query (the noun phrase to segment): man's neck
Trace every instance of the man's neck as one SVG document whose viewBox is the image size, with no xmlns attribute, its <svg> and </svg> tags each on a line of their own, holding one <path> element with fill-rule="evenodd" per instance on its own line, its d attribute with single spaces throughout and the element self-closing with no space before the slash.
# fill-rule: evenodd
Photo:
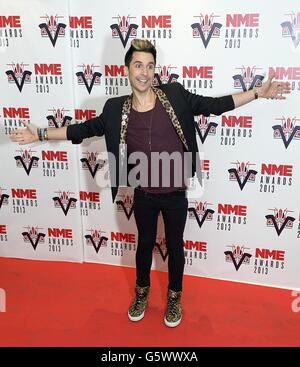
<svg viewBox="0 0 300 367">
<path fill-rule="evenodd" d="M 132 104 L 134 109 L 140 112 L 143 112 L 151 109 L 154 108 L 156 96 L 152 89 L 149 89 L 147 92 L 143 93 L 139 93 L 135 91 L 133 91 L 133 95 Z"/>
</svg>

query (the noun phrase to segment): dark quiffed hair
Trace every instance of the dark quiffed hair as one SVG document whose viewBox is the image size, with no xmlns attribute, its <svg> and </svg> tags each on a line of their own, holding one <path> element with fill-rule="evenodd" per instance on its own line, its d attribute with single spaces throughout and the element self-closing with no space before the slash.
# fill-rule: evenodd
<svg viewBox="0 0 300 367">
<path fill-rule="evenodd" d="M 130 47 L 126 53 L 125 58 L 125 64 L 128 68 L 132 58 L 133 52 L 137 51 L 142 52 L 147 52 L 152 54 L 153 55 L 155 64 L 156 64 L 156 50 L 154 46 L 149 40 L 145 39 L 133 39 Z"/>
</svg>

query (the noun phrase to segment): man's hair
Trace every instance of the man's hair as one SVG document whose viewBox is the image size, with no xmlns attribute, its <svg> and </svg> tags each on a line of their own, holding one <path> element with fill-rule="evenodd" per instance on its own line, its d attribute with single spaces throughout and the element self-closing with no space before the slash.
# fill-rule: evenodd
<svg viewBox="0 0 300 367">
<path fill-rule="evenodd" d="M 140 52 L 147 52 L 152 54 L 154 59 L 154 63 L 156 64 L 156 50 L 154 46 L 149 40 L 145 39 L 134 39 L 131 41 L 131 45 L 130 47 L 126 53 L 125 58 L 125 65 L 129 68 L 130 63 L 132 59 L 133 52 L 137 51 Z"/>
</svg>

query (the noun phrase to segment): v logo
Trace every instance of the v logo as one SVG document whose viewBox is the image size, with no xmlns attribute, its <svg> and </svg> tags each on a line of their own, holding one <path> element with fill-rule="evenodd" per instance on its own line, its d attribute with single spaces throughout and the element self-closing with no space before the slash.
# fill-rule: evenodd
<svg viewBox="0 0 300 367">
<path fill-rule="evenodd" d="M 124 201 L 119 200 L 115 202 L 117 203 L 116 204 L 121 206 L 128 220 L 130 220 L 130 218 L 133 212 L 134 207 L 133 206 L 132 204 L 130 211 L 129 209 L 129 212 L 127 212 L 127 210 L 123 202 Z"/>
<path fill-rule="evenodd" d="M 48 121 L 52 121 L 53 125 L 54 123 L 55 128 L 59 128 L 59 125 L 57 124 L 53 115 L 49 115 L 46 117 Z M 67 122 L 72 120 L 72 117 L 68 116 L 64 116 L 63 121 L 61 127 L 64 127 L 65 126 Z"/>
<path fill-rule="evenodd" d="M 87 158 L 81 158 L 80 160 L 81 162 L 86 164 L 90 173 L 92 174 L 90 175 L 94 178 L 96 174 L 99 167 L 99 163 L 96 164 L 94 168 L 94 171 L 92 168 Z"/>
<path fill-rule="evenodd" d="M 299 45 L 300 41 L 300 33 L 298 32 L 296 38 L 296 33 L 295 33 L 293 28 L 291 22 L 285 22 L 281 23 L 281 25 L 283 28 L 287 28 L 289 30 L 289 34 L 291 35 L 292 40 L 295 47 L 295 48 Z"/>
<path fill-rule="evenodd" d="M 41 29 L 45 30 L 54 48 L 59 34 L 60 30 L 66 28 L 66 25 L 62 23 L 59 23 L 57 26 L 57 28 L 53 39 L 52 36 L 48 28 L 46 23 L 43 23 L 39 25 L 40 29 L 43 30 Z"/>
<path fill-rule="evenodd" d="M 2 206 L 2 205 L 4 201 L 4 200 L 9 198 L 9 195 L 5 194 L 2 194 L 0 198 L 0 210 Z"/>
<path fill-rule="evenodd" d="M 157 247 L 160 254 L 164 262 L 165 262 L 165 261 L 168 256 L 168 250 L 164 256 L 163 252 L 160 247 L 158 243 L 155 243 L 155 247 Z"/>
<path fill-rule="evenodd" d="M 275 219 L 274 215 L 267 215 L 265 216 L 267 220 L 271 220 L 274 226 L 278 236 L 280 236 L 281 233 L 285 227 L 288 221 L 290 221 L 294 222 L 295 220 L 295 218 L 288 216 L 280 227 L 281 228 L 279 228 Z"/>
<path fill-rule="evenodd" d="M 247 91 L 247 89 L 243 79 L 241 75 L 239 74 L 235 75 L 234 74 L 233 78 L 235 81 L 239 81 L 240 84 L 244 92 Z M 263 78 L 263 76 L 259 75 L 255 75 L 252 82 L 251 83 L 248 90 L 254 89 L 253 88 L 255 87 L 258 80 L 262 80 Z"/>
<path fill-rule="evenodd" d="M 38 233 L 37 237 L 35 241 L 36 242 L 33 242 L 31 237 L 29 233 L 27 232 L 22 232 L 22 235 L 27 237 L 29 240 L 34 250 L 36 250 L 38 244 L 40 239 L 45 237 L 45 234 L 41 233 Z"/>
<path fill-rule="evenodd" d="M 77 201 L 78 200 L 74 198 L 70 198 L 68 203 L 65 209 L 62 203 L 60 198 L 58 197 L 53 197 L 54 202 L 58 202 L 66 217 L 67 215 L 67 214 L 72 203 Z"/>
<path fill-rule="evenodd" d="M 125 39 L 124 39 L 122 34 L 119 28 L 118 24 L 113 24 L 109 27 L 113 30 L 116 30 L 120 39 L 122 43 L 124 48 L 126 47 L 127 43 L 133 29 L 135 29 L 135 31 L 138 27 L 138 25 L 134 24 L 130 24 L 129 27 L 128 31 L 127 31 Z"/>
<path fill-rule="evenodd" d="M 205 39 L 204 34 L 199 23 L 195 23 L 190 26 L 194 29 L 197 29 L 199 33 L 203 43 L 204 47 L 207 48 L 209 42 L 216 28 L 220 29 L 223 26 L 219 23 L 213 23 L 211 27 L 211 29 L 208 34 L 207 39 Z"/>
<path fill-rule="evenodd" d="M 206 210 L 204 215 L 203 216 L 201 221 L 200 222 L 199 217 L 197 213 L 195 208 L 188 208 L 188 211 L 193 213 L 195 217 L 200 228 L 202 227 L 203 223 L 204 223 L 206 218 L 209 213 L 212 214 L 214 213 L 214 210 L 210 209 L 208 209 Z"/>
<path fill-rule="evenodd" d="M 30 161 L 30 163 L 28 167 L 28 169 L 26 166 L 24 162 L 22 157 L 20 156 L 16 156 L 14 157 L 16 161 L 20 161 L 27 175 L 29 176 L 30 172 L 34 162 L 39 160 L 39 158 L 37 157 L 32 157 Z"/>
<path fill-rule="evenodd" d="M 226 256 L 230 256 L 235 267 L 236 271 L 238 271 L 243 262 L 245 258 L 249 258 L 253 256 L 252 255 L 248 253 L 244 253 L 240 259 L 239 263 L 236 263 L 236 261 L 233 255 L 232 251 L 226 251 L 224 252 Z"/>
<path fill-rule="evenodd" d="M 76 75 L 78 77 L 82 78 L 82 79 L 84 82 L 85 86 L 87 89 L 89 94 L 90 94 L 92 89 L 95 82 L 95 80 L 98 76 L 99 78 L 103 75 L 99 72 L 94 72 L 93 77 L 91 81 L 90 87 L 88 84 L 86 80 L 85 76 L 83 72 L 77 72 Z"/>
<path fill-rule="evenodd" d="M 87 235 L 84 237 L 88 240 L 90 240 L 97 254 L 98 254 L 99 251 L 102 244 L 104 244 L 108 239 L 107 237 L 101 236 L 99 241 L 98 244 L 95 243 L 91 235 Z"/>
<path fill-rule="evenodd" d="M 207 136 L 211 130 L 212 128 L 216 128 L 218 125 L 217 123 L 211 122 L 210 122 L 207 127 L 206 131 L 205 131 L 204 135 L 202 135 L 199 127 L 197 123 L 196 125 L 196 129 L 197 131 L 202 144 L 205 142 Z"/>
<path fill-rule="evenodd" d="M 295 126 L 293 130 L 291 135 L 290 135 L 288 139 L 286 139 L 286 137 L 284 133 L 281 125 L 276 125 L 272 127 L 274 129 L 272 130 L 277 130 L 279 131 L 284 144 L 286 149 L 287 149 L 293 138 L 298 131 L 300 131 L 300 126 Z"/>
<path fill-rule="evenodd" d="M 249 178 L 249 177 L 251 174 L 256 175 L 257 173 L 257 171 L 253 170 L 249 170 L 243 182 L 242 183 L 237 173 L 237 170 L 233 168 L 231 169 L 230 169 L 227 171 L 231 174 L 234 174 L 241 190 L 243 190 L 243 189 Z"/>
<path fill-rule="evenodd" d="M 22 91 L 26 77 L 27 76 L 29 76 L 33 73 L 30 71 L 25 70 L 24 72 L 23 72 L 20 84 L 19 84 L 18 80 L 15 76 L 12 70 L 9 70 L 5 72 L 8 76 L 12 77 L 14 81 L 20 92 Z"/>
</svg>

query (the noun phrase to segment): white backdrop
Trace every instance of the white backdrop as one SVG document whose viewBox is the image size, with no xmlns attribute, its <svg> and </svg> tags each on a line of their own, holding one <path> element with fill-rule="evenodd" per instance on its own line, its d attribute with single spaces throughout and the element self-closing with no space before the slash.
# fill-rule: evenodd
<svg viewBox="0 0 300 367">
<path fill-rule="evenodd" d="M 0 4 L 0 168 L 0 256 L 34 259 L 95 262 L 134 267 L 137 236 L 132 210 L 132 191 L 119 192 L 115 205 L 111 200 L 110 190 L 100 190 L 97 184 L 97 174 L 105 162 L 98 159 L 105 148 L 104 139 L 93 138 L 76 147 L 69 142 L 38 143 L 23 147 L 10 143 L 8 136 L 11 129 L 20 126 L 20 118 L 39 126 L 57 127 L 81 122 L 100 113 L 107 98 L 130 93 L 130 86 L 124 74 L 123 57 L 133 37 L 148 38 L 157 45 L 158 57 L 155 83 L 180 82 L 191 92 L 212 96 L 220 96 L 259 86 L 264 76 L 273 71 L 277 80 L 290 80 L 292 87 L 292 94 L 284 101 L 258 100 L 222 116 L 212 116 L 207 119 L 195 118 L 200 149 L 205 153 L 202 164 L 206 192 L 200 200 L 190 200 L 185 236 L 186 274 L 295 289 L 299 288 L 300 270 L 297 261 L 300 255 L 300 216 L 297 189 L 300 183 L 299 162 L 300 114 L 299 108 L 300 74 L 300 8 L 298 0 L 288 0 L 281 3 L 254 1 L 154 1 L 144 3 L 134 0 L 127 2 L 71 1 L 2 0 Z M 167 257 L 162 221 L 159 217 L 159 228 L 154 254 L 153 268 L 166 271 Z"/>
</svg>

